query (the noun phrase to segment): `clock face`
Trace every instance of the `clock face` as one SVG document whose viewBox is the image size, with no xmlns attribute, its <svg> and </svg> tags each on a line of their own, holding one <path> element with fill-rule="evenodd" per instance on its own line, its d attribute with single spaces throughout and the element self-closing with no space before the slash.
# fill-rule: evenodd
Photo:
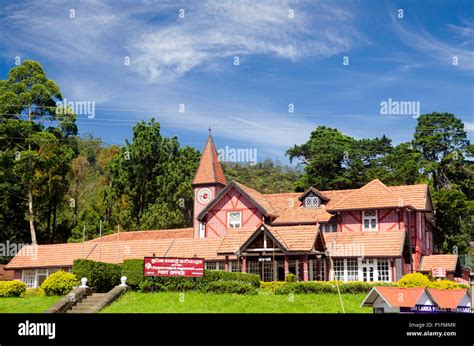
<svg viewBox="0 0 474 346">
<path fill-rule="evenodd" d="M 212 198 L 212 191 L 208 188 L 203 188 L 199 190 L 197 194 L 198 201 L 202 204 L 207 204 Z"/>
</svg>

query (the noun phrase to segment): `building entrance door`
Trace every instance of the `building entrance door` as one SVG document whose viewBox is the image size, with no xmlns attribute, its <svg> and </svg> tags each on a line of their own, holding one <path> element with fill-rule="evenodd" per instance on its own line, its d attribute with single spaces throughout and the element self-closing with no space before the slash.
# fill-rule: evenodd
<svg viewBox="0 0 474 346">
<path fill-rule="evenodd" d="M 374 259 L 363 259 L 361 264 L 362 270 L 362 280 L 365 282 L 371 282 L 376 280 L 375 275 L 376 268 L 376 264 Z"/>
</svg>

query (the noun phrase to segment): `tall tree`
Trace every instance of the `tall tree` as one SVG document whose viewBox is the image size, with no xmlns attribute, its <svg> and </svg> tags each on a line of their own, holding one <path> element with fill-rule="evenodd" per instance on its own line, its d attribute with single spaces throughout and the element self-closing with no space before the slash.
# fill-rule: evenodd
<svg viewBox="0 0 474 346">
<path fill-rule="evenodd" d="M 442 187 L 446 187 L 450 182 L 445 169 L 449 155 L 457 152 L 459 156 L 464 155 L 469 145 L 463 122 L 452 114 L 448 113 L 435 113 L 424 114 L 419 117 L 415 131 L 413 143 L 415 147 L 419 149 L 422 155 L 421 165 L 432 177 L 434 190 L 438 191 Z"/>
<path fill-rule="evenodd" d="M 15 151 L 15 162 L 16 168 L 12 170 L 17 173 L 20 179 L 25 182 L 28 210 L 29 229 L 32 243 L 37 243 L 37 235 L 35 223 L 35 215 L 37 211 L 35 204 L 35 189 L 39 187 L 36 183 L 42 180 L 38 170 L 51 168 L 48 164 L 48 154 L 47 143 L 54 143 L 57 147 L 64 143 L 70 145 L 68 138 L 73 136 L 78 132 L 75 123 L 75 114 L 67 109 L 59 118 L 56 113 L 56 102 L 62 98 L 59 88 L 53 80 L 48 79 L 42 67 L 38 62 L 26 60 L 19 66 L 12 68 L 8 74 L 7 79 L 0 82 L 0 108 L 1 124 L 0 133 L 4 135 L 2 143 L 2 151 Z M 58 126 L 45 128 L 43 124 L 45 121 L 58 122 Z M 66 154 L 67 150 L 63 148 L 58 151 Z M 51 180 L 51 184 L 56 183 Z"/>
<path fill-rule="evenodd" d="M 117 158 L 111 161 L 111 181 L 118 208 L 116 214 L 124 228 L 133 228 L 137 229 L 146 228 L 183 226 L 191 224 L 191 220 L 187 218 L 193 197 L 191 185 L 192 179 L 199 160 L 199 153 L 188 147 L 180 148 L 176 137 L 171 138 L 163 137 L 160 132 L 160 126 L 153 118 L 149 123 L 139 122 L 133 129 L 133 142 L 126 142 Z"/>
</svg>

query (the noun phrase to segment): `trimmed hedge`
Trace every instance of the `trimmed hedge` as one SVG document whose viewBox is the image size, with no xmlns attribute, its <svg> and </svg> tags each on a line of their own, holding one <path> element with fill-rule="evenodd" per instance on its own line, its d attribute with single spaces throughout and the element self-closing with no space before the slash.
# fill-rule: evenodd
<svg viewBox="0 0 474 346">
<path fill-rule="evenodd" d="M 221 281 L 237 281 L 249 284 L 256 288 L 260 288 L 260 276 L 256 274 L 253 274 L 241 272 L 232 272 L 209 270 L 205 270 L 203 279 L 207 283 L 220 280 Z"/>
<path fill-rule="evenodd" d="M 287 284 L 288 283 L 283 281 L 279 281 L 265 282 L 261 281 L 260 284 L 260 288 L 263 290 L 273 292 L 277 289 Z"/>
<path fill-rule="evenodd" d="M 114 264 L 99 262 L 90 260 L 78 259 L 73 262 L 73 273 L 78 278 L 86 277 L 88 280 L 87 285 L 96 289 L 98 293 L 103 293 L 107 292 L 116 286 L 120 284 L 121 270 L 121 266 Z"/>
<path fill-rule="evenodd" d="M 23 282 L 19 280 L 13 280 L 9 281 L 0 281 L 0 297 L 19 297 L 24 295 L 26 291 L 27 287 L 27 285 Z"/>
<path fill-rule="evenodd" d="M 202 291 L 208 293 L 216 293 L 221 294 L 225 293 L 240 294 L 256 295 L 258 293 L 255 287 L 249 283 L 242 282 L 236 281 L 225 281 L 219 280 L 211 282 L 203 287 Z"/>
<path fill-rule="evenodd" d="M 291 294 L 289 293 L 297 294 L 320 293 L 328 293 L 337 294 L 338 290 L 335 281 L 309 281 L 307 282 L 292 282 L 278 287 L 274 290 L 275 294 Z M 366 282 L 353 281 L 349 282 L 338 282 L 339 289 L 341 293 L 367 293 L 375 286 L 397 286 L 393 283 L 383 282 Z"/>
<path fill-rule="evenodd" d="M 260 279 L 259 275 L 239 272 L 232 272 L 209 270 L 204 270 L 204 276 L 200 278 L 174 277 L 159 277 L 151 278 L 143 276 L 143 269 L 144 259 L 131 259 L 123 261 L 122 271 L 122 275 L 127 277 L 127 283 L 131 288 L 136 289 L 138 288 L 143 291 L 160 290 L 176 291 L 197 289 L 198 290 L 211 282 L 218 281 L 236 281 L 250 284 L 251 285 L 256 288 L 260 288 Z"/>
<path fill-rule="evenodd" d="M 397 286 L 407 288 L 424 287 L 428 287 L 430 286 L 430 282 L 429 278 L 425 275 L 420 273 L 412 273 L 404 275 L 399 281 Z"/>
<path fill-rule="evenodd" d="M 46 296 L 60 295 L 64 295 L 71 291 L 78 284 L 78 280 L 74 274 L 62 271 L 57 271 L 46 278 L 44 282 L 42 283 L 41 288 Z"/>
<path fill-rule="evenodd" d="M 144 263 L 144 259 L 129 259 L 123 261 L 122 268 L 122 275 L 127 277 L 127 283 L 130 287 L 134 289 L 138 288 L 140 284 L 144 281 L 143 269 Z"/>
</svg>

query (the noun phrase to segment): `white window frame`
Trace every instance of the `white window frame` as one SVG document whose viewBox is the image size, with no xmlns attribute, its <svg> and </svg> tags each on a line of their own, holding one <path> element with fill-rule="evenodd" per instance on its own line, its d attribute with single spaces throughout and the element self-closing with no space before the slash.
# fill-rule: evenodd
<svg viewBox="0 0 474 346">
<path fill-rule="evenodd" d="M 380 281 L 381 273 L 379 275 L 379 263 L 380 265 L 380 270 L 382 267 L 382 261 L 385 261 L 387 265 L 386 274 L 386 278 L 388 275 L 388 280 L 384 280 L 383 282 L 392 282 L 392 270 L 391 263 L 390 259 L 382 258 L 379 259 L 375 258 L 358 259 L 350 258 L 346 258 L 342 259 L 333 259 L 333 266 L 332 270 L 333 274 L 333 280 L 337 280 L 336 277 L 336 266 L 339 266 L 341 275 L 340 281 L 346 282 L 350 281 L 363 281 L 363 267 L 365 266 L 373 268 L 373 281 L 370 282 L 376 282 Z M 355 272 L 357 275 L 355 280 L 353 280 Z M 349 276 L 351 276 L 351 280 L 349 280 Z M 351 268 L 348 267 L 352 264 Z M 351 272 L 351 275 L 348 273 Z M 355 271 L 355 267 L 357 268 Z"/>
<path fill-rule="evenodd" d="M 417 217 L 418 231 L 418 237 L 421 241 L 422 237 L 422 217 L 421 213 L 417 213 Z"/>
<path fill-rule="evenodd" d="M 305 207 L 316 208 L 321 206 L 321 199 L 317 196 L 306 196 L 304 200 L 304 205 Z"/>
<path fill-rule="evenodd" d="M 322 225 L 323 227 L 323 232 L 328 233 L 333 233 L 337 232 L 337 224 L 335 223 L 327 223 Z"/>
<path fill-rule="evenodd" d="M 379 230 L 378 217 L 378 210 L 367 210 L 368 211 L 363 210 L 365 211 L 362 211 L 362 227 L 363 231 L 369 231 L 369 232 L 373 231 L 377 231 Z M 375 215 L 374 216 L 372 215 L 366 216 L 366 212 L 369 212 L 370 211 L 370 212 L 375 211 Z M 366 229 L 365 226 L 365 220 L 369 220 L 369 229 Z M 372 224 L 371 220 L 375 220 L 375 229 L 372 229 Z"/>
<path fill-rule="evenodd" d="M 426 231 L 425 237 L 426 239 L 425 238 L 426 242 L 426 250 L 429 250 L 430 248 L 430 235 L 429 231 Z"/>
<path fill-rule="evenodd" d="M 69 272 L 72 270 L 70 268 L 64 269 L 57 267 L 53 267 L 49 268 L 43 268 L 27 269 L 23 269 L 21 272 L 21 281 L 27 284 L 27 288 L 35 288 L 39 287 L 39 276 L 42 275 L 46 275 L 46 276 L 45 280 L 47 278 L 52 274 L 60 270 L 61 270 Z M 31 276 L 34 278 L 31 280 L 26 280 L 26 276 L 27 273 Z M 40 272 L 41 271 L 44 273 L 40 274 Z"/>
<path fill-rule="evenodd" d="M 228 228 L 242 228 L 242 211 L 231 211 L 227 212 L 227 220 Z M 237 214 L 237 213 L 239 214 L 239 218 L 238 227 L 235 227 L 232 223 L 231 225 L 230 216 L 232 214 Z"/>
<path fill-rule="evenodd" d="M 206 235 L 205 224 L 204 222 L 199 222 L 199 238 L 205 238 Z"/>
<path fill-rule="evenodd" d="M 234 261 L 229 261 L 229 272 L 240 272 L 241 270 L 241 266 L 239 266 L 239 261 L 237 260 L 232 260 Z"/>
</svg>

